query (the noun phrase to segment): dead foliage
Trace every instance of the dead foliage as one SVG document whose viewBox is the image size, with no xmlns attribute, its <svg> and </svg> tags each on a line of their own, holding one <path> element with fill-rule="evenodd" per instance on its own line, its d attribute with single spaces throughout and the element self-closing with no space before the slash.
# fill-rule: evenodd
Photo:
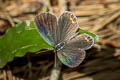
<svg viewBox="0 0 120 80">
<path fill-rule="evenodd" d="M 120 78 L 120 0 L 66 0 L 62 2 L 62 0 L 53 0 L 53 2 L 48 0 L 5 0 L 2 2 L 0 2 L 0 35 L 4 35 L 5 31 L 9 28 L 13 26 L 17 23 L 19 23 L 23 21 L 24 20 L 33 19 L 36 14 L 44 11 L 44 7 L 48 4 L 47 8 L 48 7 L 49 11 L 53 11 L 58 16 L 61 11 L 68 10 L 74 12 L 75 14 L 78 18 L 80 24 L 80 28 L 87 30 L 91 32 L 95 33 L 100 36 L 101 40 L 97 43 L 95 44 L 93 48 L 87 51 L 87 55 L 86 58 L 83 63 L 79 66 L 75 68 L 69 68 L 65 66 L 62 67 L 62 76 L 63 80 L 119 80 Z M 4 68 L 0 70 L 0 80 L 48 80 L 49 78 L 50 73 L 52 69 L 54 60 L 54 56 L 53 52 L 42 52 L 44 53 L 37 54 L 31 53 L 22 58 L 16 58 L 11 62 L 7 64 Z"/>
</svg>

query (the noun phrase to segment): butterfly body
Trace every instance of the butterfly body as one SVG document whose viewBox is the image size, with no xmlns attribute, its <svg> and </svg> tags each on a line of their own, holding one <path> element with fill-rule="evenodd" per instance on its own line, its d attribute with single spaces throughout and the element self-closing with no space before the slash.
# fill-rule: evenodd
<svg viewBox="0 0 120 80">
<path fill-rule="evenodd" d="M 55 46 L 55 51 L 58 51 L 64 48 L 65 46 L 65 42 L 62 42 L 58 44 Z"/>
<path fill-rule="evenodd" d="M 50 13 L 43 13 L 39 14 L 36 16 L 34 21 L 36 25 L 36 27 L 38 30 L 40 34 L 46 42 L 54 47 L 54 51 L 57 52 L 57 56 L 62 63 L 70 67 L 75 67 L 77 66 L 84 60 L 85 56 L 85 50 L 90 49 L 92 46 L 94 42 L 93 38 L 87 34 L 80 34 L 79 36 L 77 32 L 76 32 L 79 27 L 78 21 L 76 17 L 72 12 L 67 11 L 62 14 L 61 14 L 59 18 L 57 20 L 56 16 Z"/>
</svg>

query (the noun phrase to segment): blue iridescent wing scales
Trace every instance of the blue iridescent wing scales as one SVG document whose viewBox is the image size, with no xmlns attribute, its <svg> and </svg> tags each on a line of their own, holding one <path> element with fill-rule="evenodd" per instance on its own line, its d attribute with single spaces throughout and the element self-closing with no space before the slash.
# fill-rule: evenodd
<svg viewBox="0 0 120 80">
<path fill-rule="evenodd" d="M 56 32 L 57 24 L 57 20 L 56 16 L 55 16 L 50 13 L 45 12 L 47 13 L 42 13 L 37 15 L 34 20 L 35 23 L 38 30 L 40 34 L 47 43 L 54 46 L 56 43 Z"/>
<path fill-rule="evenodd" d="M 86 55 L 84 50 L 78 50 L 66 48 L 63 49 L 59 51 L 58 51 L 57 55 L 60 61 L 67 66 L 72 68 L 77 66 L 84 60 L 85 56 Z"/>
</svg>

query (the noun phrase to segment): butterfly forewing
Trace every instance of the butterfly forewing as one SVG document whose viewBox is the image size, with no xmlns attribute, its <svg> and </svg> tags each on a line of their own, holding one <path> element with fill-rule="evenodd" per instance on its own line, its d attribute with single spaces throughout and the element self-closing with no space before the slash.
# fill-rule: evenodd
<svg viewBox="0 0 120 80">
<path fill-rule="evenodd" d="M 57 35 L 57 39 L 58 43 L 64 41 L 68 39 L 73 35 L 74 35 L 79 26 L 76 16 L 72 13 L 67 11 L 63 13 L 60 17 L 58 21 Z"/>
<path fill-rule="evenodd" d="M 38 15 L 35 17 L 35 21 L 34 19 L 37 28 L 40 33 L 40 34 L 47 43 L 54 46 L 56 43 L 56 32 L 57 24 L 57 20 L 56 16 L 53 15 L 49 13 L 42 13 Z"/>
<path fill-rule="evenodd" d="M 71 67 L 76 67 L 77 66 L 84 60 L 85 56 L 85 51 L 83 50 L 77 50 L 70 48 L 72 49 L 66 48 L 63 49 L 59 51 L 58 51 L 57 55 L 61 62 L 67 66 L 73 68 Z"/>
<path fill-rule="evenodd" d="M 94 43 L 94 39 L 90 36 L 87 34 L 79 34 L 81 35 L 77 35 L 70 40 L 69 41 L 65 41 L 67 42 L 66 46 L 69 47 L 78 49 L 82 49 L 86 50 L 90 49 L 93 45 Z"/>
</svg>

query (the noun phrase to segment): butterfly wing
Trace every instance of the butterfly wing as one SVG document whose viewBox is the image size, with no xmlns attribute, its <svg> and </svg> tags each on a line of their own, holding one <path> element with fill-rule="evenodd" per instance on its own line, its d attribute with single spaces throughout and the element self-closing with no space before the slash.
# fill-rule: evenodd
<svg viewBox="0 0 120 80">
<path fill-rule="evenodd" d="M 63 49 L 59 51 L 58 51 L 57 55 L 60 61 L 67 66 L 73 68 L 71 67 L 76 67 L 77 66 L 84 60 L 85 56 L 85 51 L 83 50 L 78 50 L 67 48 L 65 48 Z"/>
<path fill-rule="evenodd" d="M 67 40 L 65 45 L 64 48 L 59 51 L 58 51 L 57 55 L 61 62 L 70 67 L 76 67 L 77 66 L 84 60 L 85 56 L 85 51 L 83 50 L 86 50 L 92 47 L 93 43 L 94 43 L 94 39 L 90 36 L 87 34 L 82 34 L 80 35 L 76 35 L 72 38 L 69 40 Z"/>
<path fill-rule="evenodd" d="M 46 12 L 47 13 L 42 13 L 37 15 L 34 20 L 35 23 L 37 28 L 40 33 L 40 34 L 47 43 L 51 45 L 55 45 L 56 43 L 55 39 L 56 41 L 56 32 L 57 24 L 57 20 L 56 16 L 55 16 L 51 14 Z"/>
<path fill-rule="evenodd" d="M 94 43 L 94 39 L 90 36 L 87 34 L 79 34 L 81 35 L 77 35 L 68 41 L 65 42 L 67 43 L 66 46 L 71 48 L 82 49 L 86 50 L 90 49 L 93 45 Z"/>
<path fill-rule="evenodd" d="M 68 11 L 64 12 L 59 18 L 58 23 L 57 34 L 58 38 L 57 36 L 57 43 L 64 41 L 68 39 L 73 35 L 75 34 L 77 29 L 78 29 L 79 26 L 78 21 L 75 15 L 72 13 Z"/>
<path fill-rule="evenodd" d="M 86 50 L 90 48 L 91 48 L 92 44 L 93 46 L 94 41 L 92 37 L 86 34 L 77 35 L 76 32 L 79 26 L 78 21 L 76 17 L 73 13 L 69 12 L 64 12 L 60 17 L 58 21 L 58 26 L 60 26 L 56 29 L 58 29 L 57 32 L 58 30 L 57 36 L 60 36 L 57 39 L 58 43 L 61 42 L 65 41 L 66 44 L 65 44 L 64 48 L 58 51 L 57 55 L 61 62 L 66 65 L 70 67 L 75 67 L 77 66 L 84 60 L 85 56 L 85 51 L 83 50 Z"/>
</svg>

